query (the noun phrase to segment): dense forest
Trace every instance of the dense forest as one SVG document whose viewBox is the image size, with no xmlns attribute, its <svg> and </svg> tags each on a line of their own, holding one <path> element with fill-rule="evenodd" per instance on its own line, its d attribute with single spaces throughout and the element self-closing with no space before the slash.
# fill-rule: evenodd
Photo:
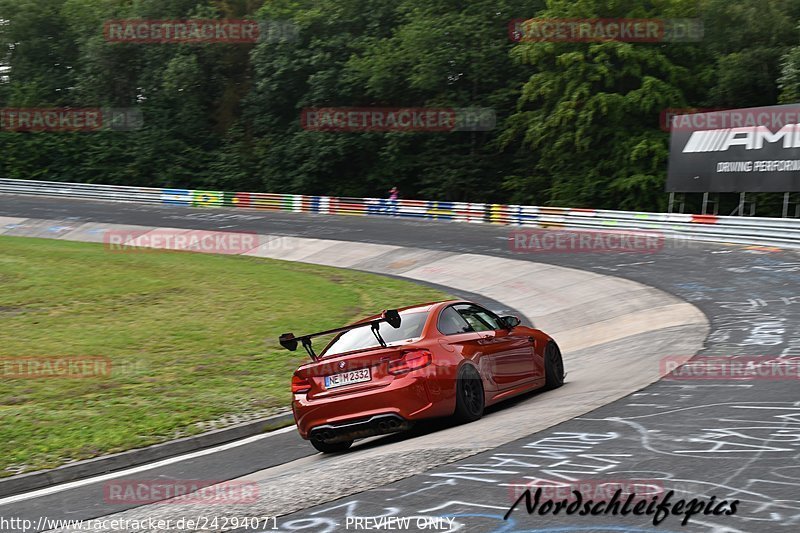
<svg viewBox="0 0 800 533">
<path fill-rule="evenodd" d="M 23 179 L 353 196 L 384 196 L 393 185 L 409 198 L 663 211 L 669 133 L 661 126 L 662 114 L 668 108 L 737 108 L 800 101 L 800 3 L 796 0 L 0 0 L 0 108 L 96 107 L 140 109 L 143 125 L 131 131 L 55 132 L 0 131 L 0 176 Z M 300 118 L 305 108 L 361 107 L 491 108 L 496 114 L 496 127 L 487 131 L 427 132 L 328 132 L 303 129 Z M 532 42 L 509 38 L 509 20 L 533 18 L 693 18 L 702 21 L 703 38 L 692 42 Z M 289 23 L 296 30 L 254 43 L 111 43 L 103 31 L 107 21 L 125 19 L 193 19 L 249 19 Z"/>
</svg>

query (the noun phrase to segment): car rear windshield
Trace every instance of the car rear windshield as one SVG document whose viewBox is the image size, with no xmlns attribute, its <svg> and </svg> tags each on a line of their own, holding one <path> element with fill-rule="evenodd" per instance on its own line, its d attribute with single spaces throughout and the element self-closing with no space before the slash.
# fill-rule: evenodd
<svg viewBox="0 0 800 533">
<path fill-rule="evenodd" d="M 413 313 L 401 313 L 401 326 L 396 329 L 385 322 L 379 323 L 379 332 L 387 344 L 395 343 L 420 337 L 429 312 L 415 312 Z M 380 346 L 370 327 L 365 326 L 360 328 L 344 332 L 329 345 L 322 355 L 326 356 Z"/>
</svg>

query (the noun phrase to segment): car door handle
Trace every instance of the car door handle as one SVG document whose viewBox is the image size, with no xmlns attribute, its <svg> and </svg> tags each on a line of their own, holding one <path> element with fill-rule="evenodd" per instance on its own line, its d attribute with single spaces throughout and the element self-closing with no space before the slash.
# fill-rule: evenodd
<svg viewBox="0 0 800 533">
<path fill-rule="evenodd" d="M 487 344 L 491 342 L 493 338 L 493 336 L 489 334 L 485 334 L 487 335 L 481 335 L 479 339 L 478 340 L 478 344 Z"/>
</svg>

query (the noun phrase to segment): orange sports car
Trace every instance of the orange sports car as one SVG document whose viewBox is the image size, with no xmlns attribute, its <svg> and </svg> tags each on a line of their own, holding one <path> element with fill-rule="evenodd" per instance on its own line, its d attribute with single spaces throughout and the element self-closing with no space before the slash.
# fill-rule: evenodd
<svg viewBox="0 0 800 533">
<path fill-rule="evenodd" d="M 300 435 L 322 453 L 340 452 L 349 448 L 355 439 L 407 430 L 417 420 L 436 417 L 453 417 L 461 423 L 480 419 L 486 406 L 538 388 L 555 388 L 563 384 L 565 374 L 560 350 L 555 341 L 542 331 L 522 325 L 516 316 L 499 316 L 479 305 L 464 301 L 444 301 L 385 311 L 348 326 L 297 337 L 288 332 L 280 336 L 280 345 L 293 351 L 302 344 L 313 361 L 299 367 L 292 376 L 293 412 Z M 312 337 L 337 334 L 318 355 L 312 346 Z"/>
</svg>

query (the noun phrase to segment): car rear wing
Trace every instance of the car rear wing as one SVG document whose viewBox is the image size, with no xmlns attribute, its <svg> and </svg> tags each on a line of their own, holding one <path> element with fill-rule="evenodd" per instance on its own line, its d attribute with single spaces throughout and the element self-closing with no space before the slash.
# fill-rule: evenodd
<svg viewBox="0 0 800 533">
<path fill-rule="evenodd" d="M 282 346 L 290 351 L 295 351 L 301 343 L 313 361 L 318 361 L 318 356 L 313 350 L 311 338 L 337 333 L 341 333 L 362 327 L 370 326 L 373 333 L 381 346 L 386 347 L 386 343 L 380 334 L 379 327 L 380 323 L 385 322 L 396 329 L 400 327 L 401 323 L 401 318 L 397 310 L 384 310 L 381 314 L 380 318 L 347 326 L 305 335 L 301 336 L 296 336 L 292 333 L 285 333 L 279 336 L 279 341 Z"/>
</svg>

